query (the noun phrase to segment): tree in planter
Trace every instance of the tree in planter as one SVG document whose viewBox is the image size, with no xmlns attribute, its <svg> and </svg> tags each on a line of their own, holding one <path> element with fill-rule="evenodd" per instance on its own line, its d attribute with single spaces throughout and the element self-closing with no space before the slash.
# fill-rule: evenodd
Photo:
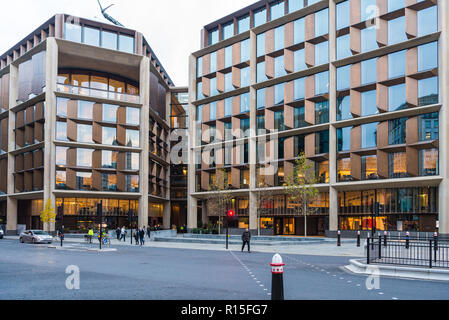
<svg viewBox="0 0 449 320">
<path fill-rule="evenodd" d="M 217 212 L 219 217 L 218 226 L 218 232 L 220 235 L 221 218 L 226 215 L 228 208 L 231 203 L 233 197 L 230 191 L 230 188 L 227 181 L 227 173 L 225 169 L 221 168 L 216 170 L 215 179 L 209 187 L 210 194 L 208 195 L 206 204 L 209 212 Z"/>
<path fill-rule="evenodd" d="M 286 177 L 286 185 L 285 192 L 289 201 L 294 207 L 295 215 L 304 215 L 304 235 L 307 236 L 307 223 L 308 205 L 319 195 L 318 189 L 314 186 L 317 182 L 314 169 L 314 165 L 307 159 L 305 154 L 301 153 L 295 163 L 292 173 Z"/>
<path fill-rule="evenodd" d="M 272 209 L 272 201 L 274 200 L 274 196 L 272 192 L 270 191 L 264 191 L 261 189 L 272 187 L 267 181 L 267 176 L 263 175 L 261 175 L 259 180 L 258 183 L 257 202 L 258 222 L 258 234 L 260 237 L 260 220 L 262 216 L 266 214 L 270 214 Z"/>
<path fill-rule="evenodd" d="M 55 223 L 56 219 L 56 214 L 55 210 L 52 206 L 52 204 L 51 199 L 48 199 L 40 216 L 41 221 L 44 223 L 44 226 L 48 226 L 48 230 L 46 231 L 50 232 L 50 227 L 51 223 Z"/>
</svg>

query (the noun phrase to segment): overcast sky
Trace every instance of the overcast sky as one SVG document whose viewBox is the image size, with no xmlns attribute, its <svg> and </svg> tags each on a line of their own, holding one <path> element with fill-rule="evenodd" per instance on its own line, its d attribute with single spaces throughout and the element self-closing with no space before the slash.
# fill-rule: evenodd
<svg viewBox="0 0 449 320">
<path fill-rule="evenodd" d="M 255 2 L 256 0 L 119 0 L 101 0 L 103 7 L 115 3 L 107 12 L 126 27 L 142 32 L 176 86 L 186 86 L 188 81 L 188 58 L 189 54 L 200 49 L 200 31 L 203 26 Z M 0 55 L 16 44 L 56 13 L 64 13 L 100 21 L 107 22 L 101 15 L 98 5 L 97 0 L 17 0 L 9 2 L 2 9 L 0 23 Z"/>
</svg>

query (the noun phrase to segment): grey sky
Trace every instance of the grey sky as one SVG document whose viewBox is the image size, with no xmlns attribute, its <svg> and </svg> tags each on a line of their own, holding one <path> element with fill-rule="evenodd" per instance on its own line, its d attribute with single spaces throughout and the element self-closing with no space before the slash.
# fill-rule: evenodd
<svg viewBox="0 0 449 320">
<path fill-rule="evenodd" d="M 188 57 L 191 52 L 197 51 L 200 47 L 200 31 L 203 26 L 220 18 L 255 2 L 255 0 L 160 0 L 103 0 L 102 5 L 116 4 L 107 12 L 127 27 L 142 32 L 171 78 L 177 86 L 186 86 L 188 79 Z M 56 13 L 64 13 L 105 22 L 108 22 L 102 17 L 96 0 L 18 0 L 9 2 L 3 7 L 0 22 L 0 54 L 2 54 L 21 40 Z"/>
</svg>

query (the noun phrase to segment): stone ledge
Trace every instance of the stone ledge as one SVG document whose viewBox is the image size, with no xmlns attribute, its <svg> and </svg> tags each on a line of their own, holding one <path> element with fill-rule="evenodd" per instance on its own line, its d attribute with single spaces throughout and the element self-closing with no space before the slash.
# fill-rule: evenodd
<svg viewBox="0 0 449 320">
<path fill-rule="evenodd" d="M 355 274 L 372 275 L 372 268 L 378 268 L 380 277 L 381 276 L 412 279 L 425 280 L 440 281 L 444 281 L 449 282 L 449 269 L 429 268 L 414 267 L 398 266 L 389 265 L 371 264 L 370 265 L 362 263 L 363 260 L 359 259 L 351 259 L 350 264 L 344 267 L 346 271 L 347 270 Z"/>
</svg>

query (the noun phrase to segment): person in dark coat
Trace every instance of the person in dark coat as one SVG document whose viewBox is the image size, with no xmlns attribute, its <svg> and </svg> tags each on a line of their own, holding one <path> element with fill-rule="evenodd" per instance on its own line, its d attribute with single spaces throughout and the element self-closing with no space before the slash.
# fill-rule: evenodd
<svg viewBox="0 0 449 320">
<path fill-rule="evenodd" d="M 134 231 L 134 236 L 136 244 L 137 245 L 139 245 L 139 230 L 136 228 Z"/>
<path fill-rule="evenodd" d="M 118 227 L 117 226 L 116 232 L 117 240 L 120 241 L 121 233 L 121 229 Z"/>
<path fill-rule="evenodd" d="M 142 230 L 141 228 L 139 232 L 140 244 L 141 246 L 144 245 L 145 239 L 145 230 L 143 227 Z"/>
<path fill-rule="evenodd" d="M 147 235 L 150 240 L 151 227 L 149 225 L 147 228 Z"/>
<path fill-rule="evenodd" d="M 247 228 L 244 233 L 242 235 L 242 243 L 243 241 L 242 250 L 241 249 L 242 253 L 244 249 L 246 244 L 247 244 L 248 248 L 248 252 L 250 253 L 250 246 L 251 234 Z"/>
</svg>

